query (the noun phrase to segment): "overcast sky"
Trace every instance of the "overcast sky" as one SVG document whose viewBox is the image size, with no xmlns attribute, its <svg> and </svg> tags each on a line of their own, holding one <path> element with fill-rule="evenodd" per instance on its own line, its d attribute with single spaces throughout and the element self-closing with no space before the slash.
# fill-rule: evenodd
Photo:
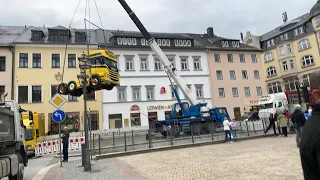
<svg viewBox="0 0 320 180">
<path fill-rule="evenodd" d="M 282 24 L 282 12 L 287 11 L 289 21 L 310 11 L 316 0 L 127 0 L 128 4 L 135 12 L 147 29 L 148 31 L 161 32 L 177 32 L 200 33 L 205 33 L 208 26 L 213 27 L 215 34 L 223 37 L 240 39 L 240 32 L 250 31 L 253 34 L 260 35 L 265 33 Z M 62 25 L 68 27 L 79 0 L 0 0 L 1 4 L 0 19 L 1 25 L 5 25 L 52 26 Z M 103 25 L 105 29 L 138 30 L 117 0 L 88 0 L 90 4 L 91 21 L 99 25 L 100 24 L 94 2 L 97 2 Z M 71 26 L 78 28 L 84 28 L 84 21 L 86 0 L 81 0 L 81 2 Z"/>
</svg>

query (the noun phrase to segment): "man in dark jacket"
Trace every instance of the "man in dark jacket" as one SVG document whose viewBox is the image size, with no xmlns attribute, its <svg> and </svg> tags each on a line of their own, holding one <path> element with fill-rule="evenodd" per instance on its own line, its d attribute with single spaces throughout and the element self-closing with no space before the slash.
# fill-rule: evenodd
<svg viewBox="0 0 320 180">
<path fill-rule="evenodd" d="M 303 171 L 304 176 L 305 180 L 320 180 L 320 97 L 320 85 L 319 81 L 320 77 L 320 71 L 311 74 L 310 83 L 310 87 L 312 91 L 312 95 L 316 102 L 312 102 L 312 111 L 311 115 L 308 120 L 305 124 L 301 139 L 300 154 Z"/>
<path fill-rule="evenodd" d="M 306 120 L 303 111 L 302 113 L 302 109 L 300 105 L 296 105 L 295 107 L 295 111 L 293 112 L 292 117 L 291 119 L 295 127 L 296 131 L 296 143 L 297 147 L 300 147 L 301 133 L 302 135 L 303 128 L 305 124 Z"/>
<path fill-rule="evenodd" d="M 66 127 L 64 127 L 64 132 L 62 137 L 63 143 L 63 162 L 67 162 L 68 160 L 68 151 L 69 139 L 69 135 L 68 128 Z"/>
</svg>

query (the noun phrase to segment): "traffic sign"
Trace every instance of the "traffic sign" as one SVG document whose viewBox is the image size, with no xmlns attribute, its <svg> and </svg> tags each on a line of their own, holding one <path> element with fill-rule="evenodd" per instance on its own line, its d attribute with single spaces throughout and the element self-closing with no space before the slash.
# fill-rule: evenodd
<svg viewBox="0 0 320 180">
<path fill-rule="evenodd" d="M 60 123 L 64 121 L 66 117 L 66 115 L 64 111 L 60 110 L 57 110 L 52 113 L 52 117 L 53 121 L 57 122 L 55 123 Z"/>
<path fill-rule="evenodd" d="M 58 93 L 54 95 L 49 102 L 51 104 L 58 109 L 60 109 L 64 104 L 67 100 L 62 96 Z"/>
</svg>

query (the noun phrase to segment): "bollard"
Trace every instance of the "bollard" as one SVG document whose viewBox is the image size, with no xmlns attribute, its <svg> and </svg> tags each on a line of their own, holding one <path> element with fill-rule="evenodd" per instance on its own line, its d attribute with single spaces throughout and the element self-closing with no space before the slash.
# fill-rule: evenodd
<svg viewBox="0 0 320 180">
<path fill-rule="evenodd" d="M 99 155 L 101 155 L 101 136 L 99 134 L 98 139 L 98 149 L 99 147 L 98 151 L 99 149 Z"/>
<path fill-rule="evenodd" d="M 85 144 L 83 144 L 85 143 L 81 144 L 81 148 L 82 160 L 82 166 L 84 166 L 85 162 L 85 150 L 84 150 L 85 148 Z"/>
<path fill-rule="evenodd" d="M 115 147 L 115 136 L 113 131 L 112 135 L 113 133 L 113 147 Z"/>
<path fill-rule="evenodd" d="M 148 133 L 148 137 L 149 145 L 149 149 L 153 148 L 152 147 L 152 142 L 151 131 L 149 128 Z"/>
<path fill-rule="evenodd" d="M 241 133 L 243 133 L 241 120 L 240 122 L 240 129 Z"/>
<path fill-rule="evenodd" d="M 214 127 L 213 122 L 211 128 L 211 133 L 212 141 L 214 141 L 214 134 L 213 136 Z"/>
<path fill-rule="evenodd" d="M 193 130 L 193 126 L 191 126 L 191 130 L 192 142 L 194 145 L 194 139 Z"/>
<path fill-rule="evenodd" d="M 256 132 L 254 122 L 254 120 L 252 121 L 253 123 L 253 129 L 256 134 Z"/>
<path fill-rule="evenodd" d="M 265 133 L 265 128 L 264 119 L 260 119 L 262 120 L 263 130 Z"/>
<path fill-rule="evenodd" d="M 246 124 L 248 136 L 250 136 L 249 132 L 248 121 L 246 121 Z"/>
<path fill-rule="evenodd" d="M 126 136 L 126 132 L 124 132 L 124 137 L 125 149 L 125 153 L 127 151 L 127 147 Z"/>
<path fill-rule="evenodd" d="M 173 128 L 169 130 L 171 130 L 170 137 L 171 135 L 170 139 L 171 137 L 171 146 L 173 146 L 173 130 L 174 132 Z"/>
<path fill-rule="evenodd" d="M 132 129 L 132 145 L 134 145 L 134 133 Z"/>
</svg>

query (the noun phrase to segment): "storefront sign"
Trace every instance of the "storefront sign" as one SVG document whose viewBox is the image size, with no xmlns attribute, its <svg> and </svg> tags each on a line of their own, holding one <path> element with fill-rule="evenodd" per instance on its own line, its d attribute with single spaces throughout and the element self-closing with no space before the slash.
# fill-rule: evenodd
<svg viewBox="0 0 320 180">
<path fill-rule="evenodd" d="M 174 105 L 153 105 L 151 106 L 147 106 L 147 109 L 150 110 L 157 110 L 168 109 L 172 109 L 172 106 Z"/>
<path fill-rule="evenodd" d="M 245 105 L 249 105 L 250 106 L 254 105 L 258 105 L 260 101 L 255 99 L 245 99 L 244 102 Z"/>
</svg>

